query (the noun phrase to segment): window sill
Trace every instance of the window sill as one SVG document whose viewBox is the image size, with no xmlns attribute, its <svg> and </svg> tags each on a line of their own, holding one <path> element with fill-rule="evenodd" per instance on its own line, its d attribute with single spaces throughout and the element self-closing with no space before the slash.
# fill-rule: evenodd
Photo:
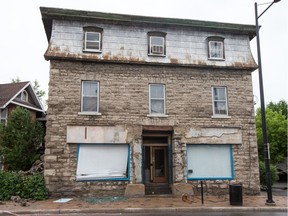
<svg viewBox="0 0 288 216">
<path fill-rule="evenodd" d="M 89 178 L 85 177 L 84 178 L 80 177 L 76 177 L 76 181 L 78 182 L 93 181 L 129 181 L 129 178 L 126 177 L 122 178 L 93 178 L 93 177 L 91 178 L 87 177 Z"/>
<path fill-rule="evenodd" d="M 208 60 L 215 61 L 225 61 L 225 59 L 221 58 L 208 58 Z"/>
<path fill-rule="evenodd" d="M 147 117 L 153 117 L 166 118 L 168 117 L 168 115 L 160 114 L 148 114 Z"/>
<path fill-rule="evenodd" d="M 88 49 L 84 50 L 83 48 L 83 52 L 86 53 L 102 53 L 102 51 L 100 50 L 96 50 Z"/>
<path fill-rule="evenodd" d="M 231 117 L 232 116 L 224 115 L 215 115 L 211 116 L 211 118 L 218 119 L 230 119 Z"/>
<path fill-rule="evenodd" d="M 78 112 L 78 115 L 88 115 L 97 116 L 101 116 L 102 114 L 98 112 Z"/>
<path fill-rule="evenodd" d="M 166 57 L 166 55 L 162 54 L 155 54 L 149 53 L 148 56 L 157 57 Z"/>
</svg>

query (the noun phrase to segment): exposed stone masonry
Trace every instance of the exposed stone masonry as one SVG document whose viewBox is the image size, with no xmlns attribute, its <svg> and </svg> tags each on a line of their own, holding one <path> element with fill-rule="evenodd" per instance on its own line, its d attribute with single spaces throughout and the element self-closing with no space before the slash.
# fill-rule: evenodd
<svg viewBox="0 0 288 216">
<path fill-rule="evenodd" d="M 242 132 L 242 144 L 233 144 L 233 152 L 235 179 L 234 183 L 242 183 L 245 190 L 259 192 L 259 176 L 253 100 L 251 71 L 233 71 L 222 69 L 200 69 L 189 67 L 180 67 L 156 66 L 129 64 L 114 64 L 64 61 L 50 60 L 49 102 L 47 120 L 46 148 L 45 153 L 45 179 L 49 190 L 52 194 L 79 195 L 104 195 L 114 194 L 123 195 L 127 183 L 142 183 L 141 170 L 142 163 L 141 148 L 142 125 L 152 125 L 173 126 L 174 132 L 172 139 L 172 150 L 173 158 L 172 165 L 173 183 L 186 182 L 186 143 L 197 143 L 195 139 L 184 137 L 191 127 L 199 129 L 213 127 L 223 128 L 227 127 L 240 128 Z M 77 162 L 77 144 L 66 144 L 67 125 L 88 126 L 112 126 L 121 125 L 126 127 L 128 131 L 128 136 L 127 140 L 130 144 L 131 151 L 130 182 L 124 181 L 109 181 L 75 182 Z M 100 116 L 79 115 L 81 103 L 81 84 L 82 80 L 95 80 L 100 82 Z M 148 87 L 149 83 L 161 83 L 166 85 L 166 107 L 168 118 L 148 117 L 149 103 Z M 212 118 L 212 95 L 211 86 L 226 86 L 228 97 L 228 110 L 230 118 Z M 229 185 L 225 182 L 220 184 L 220 188 Z"/>
</svg>

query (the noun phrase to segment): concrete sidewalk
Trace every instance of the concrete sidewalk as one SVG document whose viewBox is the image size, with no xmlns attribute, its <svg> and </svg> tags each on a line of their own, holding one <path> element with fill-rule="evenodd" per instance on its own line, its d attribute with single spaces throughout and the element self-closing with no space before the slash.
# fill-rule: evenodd
<svg viewBox="0 0 288 216">
<path fill-rule="evenodd" d="M 269 206 L 265 205 L 267 196 L 262 194 L 259 196 L 243 196 L 243 206 L 238 206 L 230 205 L 229 194 L 223 197 L 211 196 L 204 196 L 204 205 L 201 201 L 201 197 L 197 196 L 189 200 L 192 202 L 186 201 L 182 201 L 182 197 L 164 196 L 147 196 L 139 198 L 112 197 L 108 198 L 75 198 L 65 203 L 55 203 L 56 199 L 50 199 L 42 201 L 28 202 L 26 206 L 21 206 L 21 204 L 10 201 L 4 202 L 0 205 L 0 215 L 7 215 L 10 213 L 17 215 L 24 214 L 35 214 L 44 213 L 48 214 L 79 213 L 101 213 L 142 212 L 168 212 L 206 211 L 204 212 L 213 211 L 276 211 L 287 212 L 287 196 L 274 196 L 273 199 L 277 206 Z"/>
</svg>

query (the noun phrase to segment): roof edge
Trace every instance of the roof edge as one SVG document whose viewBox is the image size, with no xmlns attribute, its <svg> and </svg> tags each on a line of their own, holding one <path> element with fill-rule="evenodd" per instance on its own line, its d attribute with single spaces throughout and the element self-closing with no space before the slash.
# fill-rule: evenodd
<svg viewBox="0 0 288 216">
<path fill-rule="evenodd" d="M 83 61 L 99 63 L 103 63 L 124 64 L 131 64 L 144 65 L 163 66 L 167 66 L 182 67 L 203 68 L 224 69 L 231 70 L 235 70 L 235 69 L 239 70 L 243 70 L 250 71 L 252 72 L 258 68 L 257 64 L 249 66 L 247 65 L 237 65 L 237 64 L 229 66 L 221 66 L 202 64 L 184 64 L 166 63 L 152 62 L 140 61 L 120 60 L 114 60 L 90 59 L 65 56 L 58 56 L 46 55 L 44 56 L 47 61 L 54 60 L 62 60 L 71 61 L 69 60 L 78 61 Z"/>
<path fill-rule="evenodd" d="M 7 102 L 1 107 L 6 108 L 6 106 L 8 106 L 17 96 L 21 92 L 30 85 L 31 85 L 30 81 L 25 81 L 20 83 L 26 83 L 25 86 L 22 87 L 14 96 L 10 98 L 11 99 L 7 101 Z"/>
<path fill-rule="evenodd" d="M 134 15 L 111 13 L 98 12 L 92 11 L 76 10 L 59 8 L 45 7 L 40 7 L 42 18 L 46 33 L 47 38 L 49 42 L 51 36 L 52 26 L 52 20 L 55 19 L 65 20 L 82 21 L 90 21 L 101 20 L 112 21 L 125 22 L 140 23 L 167 25 L 194 27 L 208 29 L 220 30 L 245 34 L 249 35 L 251 41 L 256 35 L 256 29 L 255 25 L 229 23 L 209 21 L 196 20 L 188 19 L 174 18 L 158 17 Z"/>
</svg>

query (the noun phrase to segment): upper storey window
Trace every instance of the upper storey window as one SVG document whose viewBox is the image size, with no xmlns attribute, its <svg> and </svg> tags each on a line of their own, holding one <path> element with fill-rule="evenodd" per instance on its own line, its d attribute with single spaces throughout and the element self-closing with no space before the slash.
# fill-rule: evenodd
<svg viewBox="0 0 288 216">
<path fill-rule="evenodd" d="M 225 59 L 224 50 L 224 38 L 220 37 L 209 37 L 208 40 L 208 57 L 209 59 L 218 60 L 223 60 Z"/>
<path fill-rule="evenodd" d="M 213 109 L 213 114 L 214 116 L 221 115 L 227 116 L 228 114 L 228 110 L 227 95 L 227 91 L 226 87 L 212 87 L 212 91 Z"/>
<path fill-rule="evenodd" d="M 83 51 L 94 52 L 101 52 L 102 50 L 102 36 L 103 30 L 102 28 L 94 27 L 84 27 L 84 44 Z"/>
<path fill-rule="evenodd" d="M 25 102 L 28 102 L 28 95 L 27 91 L 24 90 L 21 94 L 21 100 Z"/>
<path fill-rule="evenodd" d="M 8 113 L 8 109 L 6 108 L 1 110 L 0 108 L 0 123 L 6 124 Z M 1 171 L 1 167 L 0 165 L 0 169 Z M 1 157 L 0 159 L 1 161 Z"/>
<path fill-rule="evenodd" d="M 149 84 L 149 114 L 152 115 L 165 115 L 165 85 L 161 84 Z"/>
<path fill-rule="evenodd" d="M 92 113 L 98 113 L 99 111 L 99 82 L 97 81 L 82 81 L 82 87 L 81 108 L 81 112 Z"/>
<path fill-rule="evenodd" d="M 165 56 L 166 54 L 166 33 L 160 32 L 149 32 L 148 35 L 148 45 L 149 43 L 148 50 L 148 54 L 150 55 L 154 55 Z"/>
</svg>

